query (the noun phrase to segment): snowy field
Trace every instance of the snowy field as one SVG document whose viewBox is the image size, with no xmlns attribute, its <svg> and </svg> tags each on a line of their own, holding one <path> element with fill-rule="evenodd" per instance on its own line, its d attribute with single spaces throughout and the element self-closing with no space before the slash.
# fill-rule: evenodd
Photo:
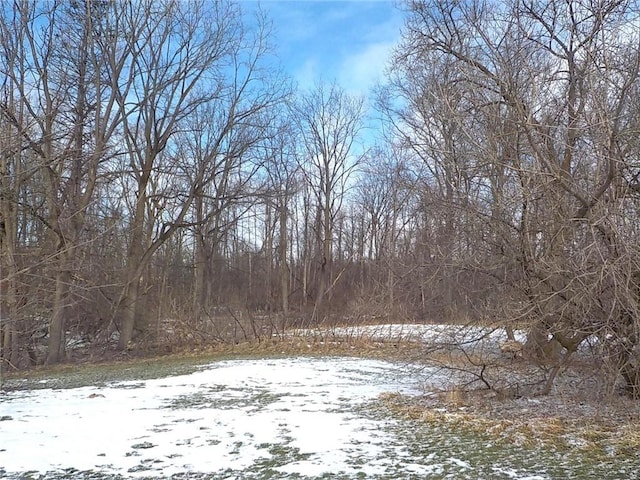
<svg viewBox="0 0 640 480">
<path fill-rule="evenodd" d="M 426 344 L 441 343 L 468 342 L 481 340 L 495 342 L 508 340 L 504 329 L 473 326 L 467 326 L 440 324 L 382 324 L 378 325 L 364 325 L 328 327 L 323 327 L 312 329 L 298 329 L 289 331 L 290 335 L 306 337 L 329 337 L 375 339 L 387 341 L 411 341 L 422 342 Z M 516 331 L 516 339 L 523 341 L 526 339 L 525 332 Z"/>
<path fill-rule="evenodd" d="M 500 344 L 508 340 L 505 330 L 501 328 L 494 328 L 475 326 L 467 326 L 440 324 L 381 324 L 379 325 L 366 325 L 327 327 L 323 327 L 312 329 L 297 329 L 289 331 L 289 335 L 298 337 L 329 342 L 345 339 L 359 339 L 386 342 L 412 342 L 421 343 L 427 346 L 463 345 L 471 349 L 483 350 L 488 353 L 500 353 Z M 519 330 L 514 331 L 516 340 L 526 342 L 526 332 Z"/>
<path fill-rule="evenodd" d="M 410 391 L 416 387 L 401 371 L 384 362 L 347 359 L 333 360 L 285 359 L 216 362 L 193 374 L 139 382 L 115 383 L 105 388 L 90 387 L 62 390 L 42 390 L 8 393 L 0 404 L 0 416 L 11 419 L 0 422 L 0 463 L 6 474 L 30 471 L 45 472 L 57 470 L 98 471 L 135 477 L 166 476 L 184 472 L 215 472 L 244 471 L 263 465 L 283 474 L 297 473 L 314 476 L 326 473 L 364 472 L 368 475 L 383 473 L 388 466 L 381 453 L 390 441 L 383 422 L 364 418 L 357 414 L 357 407 L 386 391 Z"/>
<path fill-rule="evenodd" d="M 412 366 L 383 361 L 351 358 L 296 358 L 233 360 L 210 363 L 189 374 L 142 381 L 113 382 L 103 386 L 62 389 L 46 388 L 0 393 L 0 478 L 48 478 L 122 479 L 126 478 L 287 479 L 357 479 L 490 478 L 494 479 L 619 478 L 622 472 L 605 465 L 595 469 L 570 459 L 518 448 L 508 449 L 446 431 L 430 429 L 427 425 L 393 419 L 375 401 L 382 392 L 421 394 L 426 385 L 419 382 Z M 431 374 L 429 382 L 447 381 Z"/>
</svg>

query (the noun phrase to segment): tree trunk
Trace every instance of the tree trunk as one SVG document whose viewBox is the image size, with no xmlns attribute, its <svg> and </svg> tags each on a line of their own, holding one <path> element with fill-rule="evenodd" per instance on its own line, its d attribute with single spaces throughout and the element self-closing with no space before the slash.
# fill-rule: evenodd
<svg viewBox="0 0 640 480">
<path fill-rule="evenodd" d="M 133 338 L 133 334 L 136 321 L 136 305 L 138 301 L 139 291 L 139 286 L 138 281 L 133 281 L 127 288 L 121 304 L 122 314 L 122 324 L 118 346 L 119 350 L 125 350 L 130 347 L 130 343 Z"/>
<path fill-rule="evenodd" d="M 0 371 L 5 366 L 17 366 L 20 362 L 20 338 L 19 334 L 20 326 L 18 294 L 18 269 L 16 263 L 16 219 L 11 213 L 14 209 L 10 208 L 7 202 L 0 202 L 6 205 L 0 211 L 0 255 L 0 343 L 2 350 L 0 357 Z"/>
<path fill-rule="evenodd" d="M 145 206 L 146 196 L 144 191 L 146 187 L 145 177 L 138 183 L 138 196 L 136 204 L 136 208 L 132 222 L 131 242 L 127 259 L 127 268 L 123 296 L 121 301 L 122 313 L 122 322 L 118 347 L 122 350 L 129 348 L 133 335 L 136 319 L 137 304 L 139 300 L 142 262 L 142 258 L 144 254 L 144 249 L 143 244 L 145 232 L 144 226 L 145 214 Z"/>
<path fill-rule="evenodd" d="M 69 299 L 71 276 L 70 264 L 69 263 L 72 257 L 72 253 L 68 251 L 60 254 L 58 271 L 55 278 L 55 293 L 49 330 L 48 351 L 45 363 L 49 365 L 63 361 L 66 356 L 66 324 Z"/>
<path fill-rule="evenodd" d="M 287 215 L 287 211 L 286 200 L 284 200 L 280 206 L 279 219 L 279 233 L 280 239 L 279 248 L 280 268 L 279 272 L 280 280 L 280 287 L 281 305 L 282 311 L 285 316 L 288 314 L 289 306 L 289 267 L 287 262 L 288 246 Z"/>
<path fill-rule="evenodd" d="M 18 361 L 19 341 L 18 330 L 17 271 L 15 261 L 15 218 L 3 215 L 3 222 L 0 226 L 0 329 L 0 341 L 2 345 L 2 357 L 0 357 L 0 369 L 3 362 L 9 365 L 15 365 Z M 3 209 L 1 213 L 3 214 L 7 211 Z"/>
</svg>

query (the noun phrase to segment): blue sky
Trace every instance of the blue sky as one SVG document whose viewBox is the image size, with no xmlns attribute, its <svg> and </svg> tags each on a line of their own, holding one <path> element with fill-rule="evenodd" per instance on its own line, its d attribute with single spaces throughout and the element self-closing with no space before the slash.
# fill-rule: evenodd
<svg viewBox="0 0 640 480">
<path fill-rule="evenodd" d="M 391 50 L 398 40 L 403 20 L 403 14 L 392 0 L 261 0 L 260 5 L 273 22 L 276 50 L 285 70 L 303 89 L 312 87 L 319 80 L 331 81 L 335 80 L 349 93 L 366 95 L 368 91 L 381 77 Z"/>
</svg>

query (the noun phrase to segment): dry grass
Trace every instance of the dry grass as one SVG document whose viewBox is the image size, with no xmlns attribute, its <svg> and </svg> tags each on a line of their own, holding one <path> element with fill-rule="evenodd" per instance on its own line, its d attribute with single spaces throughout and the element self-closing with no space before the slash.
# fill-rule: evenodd
<svg viewBox="0 0 640 480">
<path fill-rule="evenodd" d="M 577 449 L 595 459 L 622 456 L 636 457 L 640 448 L 640 419 L 626 417 L 627 408 L 621 404 L 608 410 L 606 415 L 596 411 L 591 414 L 565 408 L 562 414 L 554 414 L 553 404 L 561 399 L 547 398 L 544 402 L 531 404 L 526 408 L 513 408 L 514 401 L 492 399 L 489 403 L 479 393 L 463 396 L 454 390 L 430 399 L 403 396 L 399 394 L 385 394 L 380 397 L 381 402 L 395 415 L 412 420 L 425 422 L 431 425 L 487 437 L 499 444 L 549 448 L 566 451 Z"/>
<path fill-rule="evenodd" d="M 326 340 L 319 338 L 291 336 L 292 337 L 280 337 L 236 343 L 219 343 L 203 344 L 196 347 L 173 348 L 170 352 L 161 354 L 150 354 L 145 351 L 112 351 L 99 356 L 78 356 L 66 363 L 51 365 L 39 365 L 26 370 L 11 370 L 1 372 L 4 379 L 21 379 L 38 378 L 50 375 L 65 374 L 89 367 L 116 368 L 124 369 L 129 365 L 137 365 L 141 363 L 170 362 L 201 362 L 222 359 L 263 356 L 289 356 L 300 355 L 323 356 L 353 356 L 371 358 L 404 359 L 408 354 L 415 355 L 419 349 L 415 343 L 405 342 L 384 342 L 360 337 Z"/>
<path fill-rule="evenodd" d="M 325 355 L 334 356 L 339 355 L 365 357 L 392 358 L 404 358 L 408 352 L 418 350 L 417 344 L 408 342 L 385 342 L 364 338 L 329 339 L 325 340 L 318 338 L 293 336 L 293 337 L 276 338 L 254 342 L 246 342 L 235 344 L 220 344 L 198 350 L 196 354 L 203 354 L 227 356 L 262 355 L 276 356 L 303 355 Z"/>
</svg>

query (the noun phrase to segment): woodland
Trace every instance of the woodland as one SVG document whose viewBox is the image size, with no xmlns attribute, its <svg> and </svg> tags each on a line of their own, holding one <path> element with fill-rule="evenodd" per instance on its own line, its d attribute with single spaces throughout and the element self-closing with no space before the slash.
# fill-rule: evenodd
<svg viewBox="0 0 640 480">
<path fill-rule="evenodd" d="M 303 91 L 284 75 L 273 58 L 269 18 L 245 15 L 240 1 L 17 0 L 0 4 L 0 361 L 4 370 L 68 361 L 79 348 L 99 354 L 108 350 L 149 352 L 277 337 L 294 328 L 375 323 L 436 323 L 504 329 L 513 342 L 521 332 L 526 360 L 547 369 L 548 384 L 578 356 L 609 379 L 609 387 L 640 399 L 640 5 L 634 0 L 408 0 L 398 5 L 407 17 L 384 80 L 365 99 L 327 81 Z"/>
</svg>

